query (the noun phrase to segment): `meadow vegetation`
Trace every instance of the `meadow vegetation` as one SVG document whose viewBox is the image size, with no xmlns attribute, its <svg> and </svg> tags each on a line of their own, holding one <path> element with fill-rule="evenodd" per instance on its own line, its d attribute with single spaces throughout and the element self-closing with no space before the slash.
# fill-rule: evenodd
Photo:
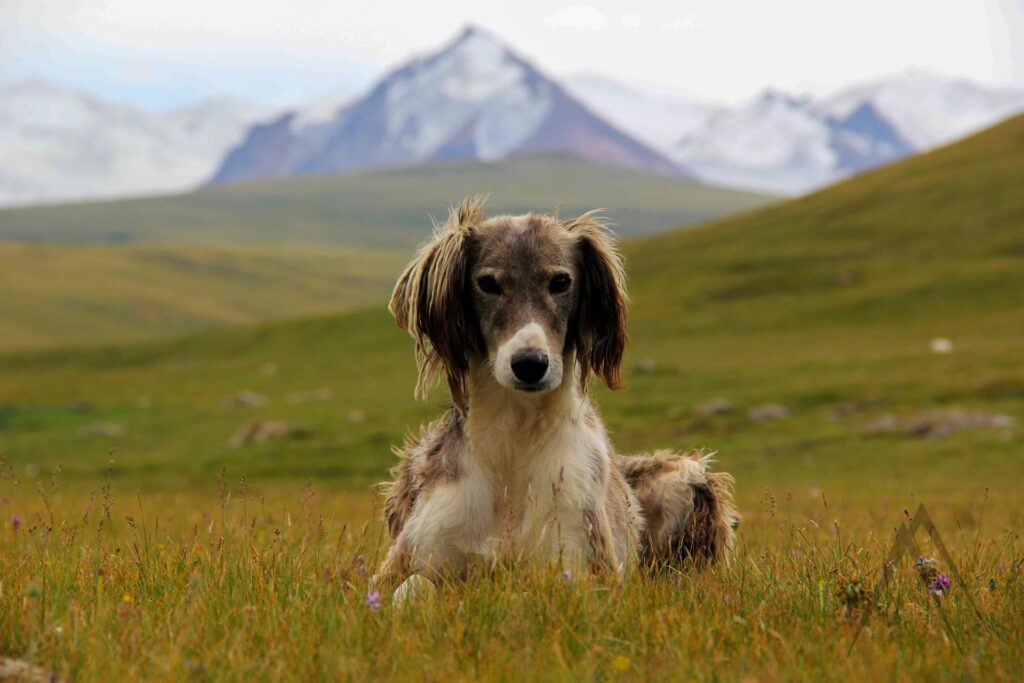
<svg viewBox="0 0 1024 683">
<path fill-rule="evenodd" d="M 482 567 L 467 580 L 442 587 L 436 596 L 398 608 L 368 585 L 383 545 L 373 500 L 364 493 L 348 495 L 329 489 L 262 492 L 238 480 L 218 491 L 128 494 L 117 481 L 88 498 L 65 491 L 59 481 L 29 502 L 20 499 L 21 527 L 0 533 L 0 613 L 0 649 L 75 680 L 753 680 L 1017 680 L 1023 663 L 1020 604 L 1023 598 L 1019 512 L 983 499 L 962 507 L 943 505 L 936 519 L 967 583 L 955 582 L 945 596 L 931 595 L 915 574 L 912 557 L 901 562 L 858 637 L 858 629 L 891 542 L 890 511 L 898 495 L 838 506 L 822 498 L 780 496 L 756 505 L 748 501 L 738 551 L 729 566 L 626 579 L 495 567 Z M 923 536 L 920 552 L 935 554 Z"/>
<path fill-rule="evenodd" d="M 141 344 L 11 353 L 0 356 L 0 616 L 0 655 L 19 657 L 76 679 L 499 679 L 1017 680 L 1024 664 L 1021 527 L 1024 523 L 1024 340 L 1024 118 L 1016 118 L 959 144 L 855 178 L 818 194 L 698 228 L 631 241 L 624 247 L 633 298 L 624 391 L 596 395 L 619 449 L 704 448 L 719 452 L 717 467 L 735 474 L 742 521 L 735 558 L 728 566 L 622 580 L 494 567 L 402 611 L 372 594 L 367 579 L 385 543 L 371 486 L 394 461 L 388 447 L 439 410 L 444 394 L 414 403 L 412 348 L 379 305 L 364 310 Z M 963 578 L 941 596 L 931 594 L 916 576 L 911 556 L 897 564 L 890 590 L 876 593 L 895 530 L 924 502 Z M 870 604 L 875 610 L 851 649 L 857 623 Z M 919 553 L 937 558 L 935 547 L 922 535 Z"/>
</svg>

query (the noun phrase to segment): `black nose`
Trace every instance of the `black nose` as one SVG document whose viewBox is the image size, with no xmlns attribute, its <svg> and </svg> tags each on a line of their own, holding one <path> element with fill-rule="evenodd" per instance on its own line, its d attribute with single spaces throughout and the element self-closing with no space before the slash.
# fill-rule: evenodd
<svg viewBox="0 0 1024 683">
<path fill-rule="evenodd" d="M 535 383 L 542 379 L 546 373 L 549 364 L 547 356 L 539 350 L 530 348 L 516 352 L 511 359 L 511 366 L 513 373 L 518 380 L 527 383 Z"/>
</svg>

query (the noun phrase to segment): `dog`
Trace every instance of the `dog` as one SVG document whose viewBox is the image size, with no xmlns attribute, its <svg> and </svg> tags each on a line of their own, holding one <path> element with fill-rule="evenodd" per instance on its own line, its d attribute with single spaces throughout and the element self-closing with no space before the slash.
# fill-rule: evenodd
<svg viewBox="0 0 1024 683">
<path fill-rule="evenodd" d="M 484 201 L 476 196 L 462 201 L 402 272 L 388 306 L 399 327 L 413 337 L 419 373 L 415 394 L 422 397 L 438 376 L 446 378 L 452 402 L 446 413 L 396 450 L 399 461 L 385 487 L 385 516 L 392 543 L 376 577 L 398 582 L 407 577 L 438 579 L 463 576 L 475 561 L 552 564 L 623 575 L 640 566 L 657 570 L 694 561 L 720 561 L 731 547 L 738 516 L 732 500 L 733 479 L 726 473 L 709 472 L 710 457 L 661 451 L 647 456 L 617 456 L 587 388 L 595 376 L 614 389 L 620 388 L 620 368 L 627 341 L 625 275 L 611 235 L 594 211 L 569 219 L 537 214 L 486 217 Z"/>
</svg>

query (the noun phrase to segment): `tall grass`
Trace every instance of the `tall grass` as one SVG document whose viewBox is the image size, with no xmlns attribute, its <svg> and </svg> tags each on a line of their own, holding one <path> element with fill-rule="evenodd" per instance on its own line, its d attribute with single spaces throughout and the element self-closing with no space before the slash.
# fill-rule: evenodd
<svg viewBox="0 0 1024 683">
<path fill-rule="evenodd" d="M 766 490 L 756 504 L 748 499 L 736 553 L 728 565 L 619 579 L 481 564 L 470 579 L 443 585 L 436 594 L 396 608 L 385 593 L 377 604 L 368 580 L 387 545 L 372 495 L 321 493 L 313 489 L 260 491 L 222 481 L 202 492 L 131 495 L 109 482 L 93 491 L 65 491 L 56 479 L 31 491 L 8 475 L 3 482 L 4 527 L 0 535 L 0 655 L 19 657 L 74 680 L 367 680 L 525 680 L 686 680 L 694 678 L 718 680 L 1017 680 L 1024 664 L 1022 548 L 1019 504 L 958 501 L 931 511 L 966 583 L 954 583 L 946 597 L 931 596 L 914 573 L 912 556 L 899 563 L 887 591 L 879 591 L 883 562 L 903 513 L 882 501 L 840 510 L 830 508 L 827 496 L 797 501 Z M 870 605 L 875 608 L 855 642 L 860 619 Z M 922 535 L 922 553 L 935 554 Z"/>
</svg>

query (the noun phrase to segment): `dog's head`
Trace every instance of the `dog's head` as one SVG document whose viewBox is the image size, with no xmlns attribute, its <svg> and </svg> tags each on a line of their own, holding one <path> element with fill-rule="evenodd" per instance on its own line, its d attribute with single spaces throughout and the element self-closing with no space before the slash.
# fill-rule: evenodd
<svg viewBox="0 0 1024 683">
<path fill-rule="evenodd" d="M 399 325 L 415 339 L 420 371 L 419 392 L 423 391 L 436 372 L 444 371 L 456 406 L 464 413 L 467 403 L 466 377 L 473 359 L 493 373 L 494 380 L 509 390 L 533 393 L 553 390 L 574 378 L 573 359 L 579 364 L 579 380 L 585 384 L 592 372 L 613 388 L 619 387 L 619 370 L 626 341 L 624 276 L 620 260 L 605 227 L 591 212 L 570 220 L 534 214 L 486 218 L 482 199 L 470 198 L 451 211 L 449 219 L 407 267 L 395 287 L 389 307 Z"/>
</svg>

